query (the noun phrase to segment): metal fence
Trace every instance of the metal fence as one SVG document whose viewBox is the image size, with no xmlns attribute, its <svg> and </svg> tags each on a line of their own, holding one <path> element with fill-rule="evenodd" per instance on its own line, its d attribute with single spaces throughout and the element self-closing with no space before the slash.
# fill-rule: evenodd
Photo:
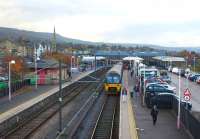
<svg viewBox="0 0 200 139">
<path fill-rule="evenodd" d="M 30 79 L 25 79 L 25 80 L 14 83 L 11 84 L 11 93 L 12 93 L 25 86 L 30 85 Z M 9 88 L 7 87 L 8 88 L 1 89 L 0 92 L 0 97 L 8 96 L 9 92 Z"/>
<path fill-rule="evenodd" d="M 200 139 L 200 120 L 196 119 L 194 115 L 192 114 L 190 110 L 187 109 L 185 105 L 181 104 L 181 112 L 180 119 L 181 117 L 181 122 L 185 127 L 191 134 L 194 138 L 195 139 Z M 177 116 L 178 110 L 178 100 L 174 98 L 173 99 L 173 109 L 175 112 Z"/>
</svg>

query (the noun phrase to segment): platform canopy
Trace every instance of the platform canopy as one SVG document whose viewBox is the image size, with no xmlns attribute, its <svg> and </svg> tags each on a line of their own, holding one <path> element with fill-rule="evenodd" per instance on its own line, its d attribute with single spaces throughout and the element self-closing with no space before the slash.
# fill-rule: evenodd
<svg viewBox="0 0 200 139">
<path fill-rule="evenodd" d="M 95 61 L 95 57 L 93 56 L 84 56 L 82 59 L 82 61 L 89 62 Z M 101 56 L 96 56 L 96 60 L 104 60 L 106 58 Z"/>
<path fill-rule="evenodd" d="M 142 63 L 141 63 L 137 66 L 140 67 L 146 67 L 146 65 Z"/>
<path fill-rule="evenodd" d="M 182 57 L 178 57 L 166 56 L 155 56 L 157 57 L 153 57 L 153 59 L 158 60 L 165 62 L 183 62 L 186 60 Z"/>
<path fill-rule="evenodd" d="M 143 59 L 144 58 L 136 57 L 124 57 L 123 60 L 126 61 L 142 61 Z"/>
</svg>

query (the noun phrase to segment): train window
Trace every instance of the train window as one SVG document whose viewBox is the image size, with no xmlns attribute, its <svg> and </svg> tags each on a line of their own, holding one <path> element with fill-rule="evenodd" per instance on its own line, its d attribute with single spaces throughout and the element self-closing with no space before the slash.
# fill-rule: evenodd
<svg viewBox="0 0 200 139">
<path fill-rule="evenodd" d="M 106 81 L 108 83 L 120 83 L 120 77 L 118 76 L 107 76 Z"/>
<path fill-rule="evenodd" d="M 115 76 L 114 78 L 113 76 L 113 83 L 119 83 L 120 81 L 119 77 Z"/>
<path fill-rule="evenodd" d="M 107 78 L 107 83 L 112 83 L 112 78 L 113 77 L 109 76 Z"/>
</svg>

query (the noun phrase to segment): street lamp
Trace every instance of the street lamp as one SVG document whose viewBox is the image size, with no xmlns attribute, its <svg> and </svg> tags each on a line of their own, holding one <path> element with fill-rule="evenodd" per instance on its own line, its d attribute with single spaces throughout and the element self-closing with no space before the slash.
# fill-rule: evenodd
<svg viewBox="0 0 200 139">
<path fill-rule="evenodd" d="M 9 101 L 11 101 L 11 64 L 15 64 L 15 62 L 16 61 L 12 60 L 10 61 L 9 62 L 9 83 L 8 81 L 9 89 Z"/>
<path fill-rule="evenodd" d="M 37 49 L 34 43 L 35 55 L 35 89 L 37 89 L 37 83 L 38 85 L 37 80 Z"/>
<path fill-rule="evenodd" d="M 195 58 L 197 57 L 194 57 L 194 73 L 195 71 L 195 61 L 196 63 Z"/>
<path fill-rule="evenodd" d="M 178 105 L 178 109 L 177 122 L 177 129 L 180 129 L 180 119 L 181 109 L 180 111 L 181 107 L 180 104 L 181 106 L 181 74 L 180 76 L 181 72 L 179 70 L 179 92 L 178 90 L 179 95 L 178 96 L 179 100 Z"/>
<path fill-rule="evenodd" d="M 188 66 L 188 57 L 186 57 L 186 69 Z"/>
<path fill-rule="evenodd" d="M 61 61 L 59 61 L 59 131 L 61 134 L 62 128 L 62 103 L 63 99 L 62 94 L 62 68 Z"/>
</svg>

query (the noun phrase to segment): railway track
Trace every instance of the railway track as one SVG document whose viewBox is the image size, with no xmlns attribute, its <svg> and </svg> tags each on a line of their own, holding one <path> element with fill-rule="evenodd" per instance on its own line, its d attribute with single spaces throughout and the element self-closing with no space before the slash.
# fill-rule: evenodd
<svg viewBox="0 0 200 139">
<path fill-rule="evenodd" d="M 43 111 L 42 111 L 36 115 L 35 115 L 27 121 L 27 123 L 23 125 L 19 125 L 18 127 L 6 135 L 5 138 L 14 139 L 18 138 L 23 139 L 27 138 L 34 132 L 43 124 L 57 113 L 59 109 L 59 103 L 54 103 L 56 104 L 51 104 L 53 105 L 49 108 Z M 73 88 L 69 90 L 70 94 L 67 93 L 67 95 L 63 96 L 63 106 L 66 105 L 76 97 L 83 89 L 83 88 L 87 86 L 89 84 L 83 84 L 82 87 L 73 87 Z"/>
<path fill-rule="evenodd" d="M 37 131 L 37 129 L 41 126 L 47 121 L 52 118 L 55 114 L 57 114 L 59 109 L 59 105 L 58 101 L 49 106 L 49 107 L 42 110 L 38 113 L 32 116 L 27 120 L 23 124 L 19 125 L 15 128 L 9 132 L 3 137 L 2 138 L 14 139 L 18 138 L 22 139 L 29 138 L 33 133 Z M 62 106 L 64 106 L 68 104 L 71 101 L 78 95 L 85 90 L 91 90 L 97 86 L 97 83 L 81 83 L 79 82 L 72 84 L 73 85 L 69 88 L 64 90 L 68 90 L 65 92 L 63 92 L 63 102 Z M 101 72 L 97 72 L 95 75 L 99 76 L 105 72 L 106 71 L 99 71 Z"/>
<path fill-rule="evenodd" d="M 119 120 L 119 97 L 115 96 L 107 96 L 107 98 L 105 102 L 102 107 L 102 109 L 96 122 L 95 129 L 94 127 L 93 133 L 91 137 L 91 139 L 116 139 L 118 138 Z"/>
</svg>

